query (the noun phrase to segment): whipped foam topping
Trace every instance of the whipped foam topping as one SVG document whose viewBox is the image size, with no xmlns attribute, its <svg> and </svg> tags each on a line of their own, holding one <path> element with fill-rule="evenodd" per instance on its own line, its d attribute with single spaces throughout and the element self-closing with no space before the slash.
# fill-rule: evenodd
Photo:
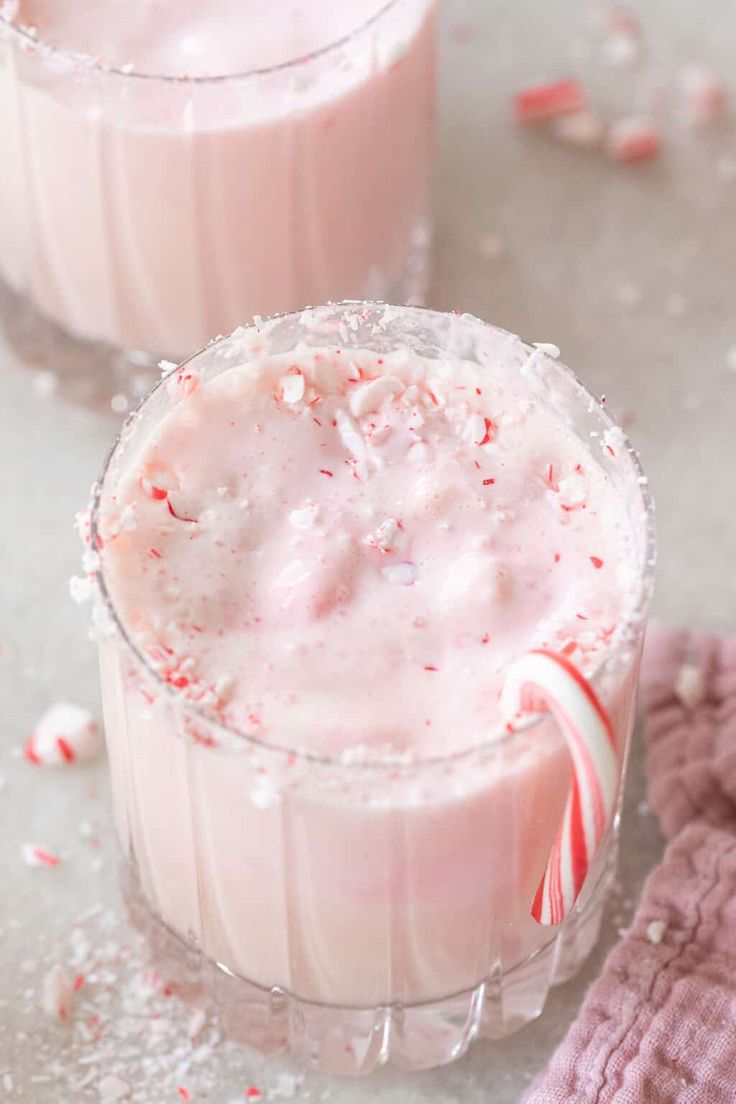
<svg viewBox="0 0 736 1104">
<path fill-rule="evenodd" d="M 563 418 L 518 380 L 464 361 L 425 359 L 405 348 L 383 355 L 330 347 L 276 356 L 254 355 L 205 381 L 187 367 L 168 377 L 171 407 L 103 495 L 98 531 L 107 586 L 122 622 L 164 681 L 230 726 L 276 744 L 334 756 L 438 756 L 492 737 L 501 724 L 498 700 L 507 663 L 534 646 L 561 650 L 588 672 L 598 664 L 637 597 L 638 578 L 631 527 L 620 495 L 594 453 L 621 449 L 617 435 L 583 443 Z"/>
</svg>

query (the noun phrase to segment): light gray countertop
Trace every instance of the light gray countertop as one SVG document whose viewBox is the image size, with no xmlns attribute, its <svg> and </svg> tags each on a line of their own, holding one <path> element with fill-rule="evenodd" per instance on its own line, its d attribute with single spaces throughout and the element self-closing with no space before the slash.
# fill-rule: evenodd
<svg viewBox="0 0 736 1104">
<path fill-rule="evenodd" d="M 436 215 L 436 267 L 431 304 L 471 311 L 534 340 L 559 343 L 565 360 L 629 419 L 657 500 L 660 556 L 654 611 L 662 620 L 728 631 L 736 609 L 736 573 L 730 570 L 736 544 L 736 465 L 733 461 L 736 373 L 726 359 L 736 340 L 733 300 L 736 244 L 736 142 L 730 125 L 693 136 L 678 122 L 672 90 L 680 64 L 703 59 L 727 75 L 736 34 L 736 14 L 727 4 L 697 5 L 650 0 L 642 6 L 647 55 L 638 70 L 611 69 L 594 46 L 595 18 L 574 0 L 455 0 L 445 6 Z M 499 1046 L 482 1043 L 453 1068 L 409 1077 L 387 1073 L 357 1084 L 310 1076 L 297 1088 L 284 1077 L 288 1062 L 265 1063 L 247 1051 L 214 1042 L 206 1027 L 196 1049 L 186 1043 L 186 1013 L 159 995 L 156 1031 L 137 977 L 143 954 L 121 915 L 104 763 L 63 773 L 34 771 L 17 754 L 21 741 L 45 707 L 61 697 L 98 707 L 96 659 L 86 634 L 86 612 L 70 603 L 67 581 L 79 565 L 73 513 L 84 504 L 118 420 L 39 393 L 27 372 L 3 351 L 0 388 L 0 688 L 4 719 L 0 733 L 0 830 L 2 991 L 0 995 L 0 1100 L 28 1104 L 76 1104 L 98 1100 L 102 1076 L 125 1077 L 141 1104 L 179 1103 L 178 1083 L 197 1101 L 230 1104 L 250 1085 L 334 1103 L 515 1102 L 563 1034 L 662 849 L 654 821 L 642 808 L 643 786 L 639 748 L 633 756 L 622 845 L 621 890 L 610 906 L 603 941 L 577 980 L 555 992 L 542 1019 Z M 509 120 L 509 95 L 517 86 L 570 71 L 583 77 L 595 102 L 609 115 L 647 106 L 657 87 L 666 142 L 661 159 L 629 168 L 559 145 L 547 135 L 517 128 Z M 89 1040 L 70 1043 L 65 1028 L 51 1027 L 38 1013 L 38 988 L 49 964 L 70 961 L 70 938 L 82 964 L 86 951 L 72 931 L 79 926 L 90 940 L 102 943 L 109 964 L 80 1001 L 90 1021 Z M 44 842 L 65 857 L 56 870 L 29 869 L 20 859 L 22 842 Z M 104 1010 L 103 1029 L 91 1018 Z M 100 901 L 104 909 L 83 918 Z"/>
</svg>

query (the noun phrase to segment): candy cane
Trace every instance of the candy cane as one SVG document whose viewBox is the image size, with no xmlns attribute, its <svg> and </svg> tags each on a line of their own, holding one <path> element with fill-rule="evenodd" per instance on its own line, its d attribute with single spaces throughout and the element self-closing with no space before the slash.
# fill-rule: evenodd
<svg viewBox="0 0 736 1104">
<path fill-rule="evenodd" d="M 610 719 L 589 682 L 565 656 L 545 650 L 535 650 L 520 659 L 509 671 L 502 696 L 502 707 L 507 716 L 519 718 L 523 714 L 540 712 L 546 707 L 555 718 L 565 738 L 573 762 L 573 778 L 560 829 L 554 843 L 532 905 L 531 914 L 540 924 L 553 925 L 561 922 L 575 902 L 582 888 L 590 864 L 610 821 L 618 790 L 619 768 L 615 737 Z"/>
</svg>

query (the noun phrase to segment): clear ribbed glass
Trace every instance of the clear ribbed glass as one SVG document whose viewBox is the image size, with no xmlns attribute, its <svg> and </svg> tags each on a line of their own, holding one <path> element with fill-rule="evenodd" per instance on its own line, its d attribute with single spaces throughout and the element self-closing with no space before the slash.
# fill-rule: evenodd
<svg viewBox="0 0 736 1104">
<path fill-rule="evenodd" d="M 139 372 L 162 358 L 179 360 L 247 318 L 348 297 L 380 297 L 403 301 L 422 295 L 426 284 L 435 82 L 435 0 L 389 0 L 370 21 L 339 42 L 305 58 L 236 76 L 179 78 L 104 68 L 100 63 L 48 47 L 0 13 L 0 141 L 3 151 L 3 183 L 0 189 L 0 312 L 8 335 L 27 361 L 80 376 L 105 366 L 124 380 L 125 371 Z"/>
<path fill-rule="evenodd" d="M 262 742 L 218 724 L 157 676 L 122 624 L 106 587 L 104 555 L 94 569 L 105 716 L 117 829 L 125 859 L 127 892 L 134 913 L 175 975 L 207 990 L 230 1031 L 267 1050 L 288 1048 L 315 1069 L 362 1074 L 388 1061 L 407 1070 L 431 1067 L 457 1059 L 477 1036 L 502 1037 L 541 1013 L 550 986 L 572 975 L 597 939 L 605 893 L 615 862 L 618 813 L 614 815 L 576 906 L 559 927 L 539 926 L 529 911 L 561 818 L 572 769 L 564 740 L 550 717 L 450 756 L 415 762 L 348 762 Z M 597 439 L 614 425 L 606 411 L 568 369 L 540 353 L 544 370 L 526 373 L 528 386 L 567 420 L 605 468 L 630 517 L 640 574 L 638 603 L 591 678 L 613 722 L 622 776 L 634 718 L 639 661 L 652 578 L 653 513 L 637 458 L 619 430 L 615 457 Z M 358 302 L 274 318 L 258 328 L 260 353 L 326 345 L 337 332 L 343 350 L 414 348 L 424 357 L 472 361 L 491 374 L 499 357 L 523 374 L 533 348 L 471 317 Z M 155 389 L 123 428 L 96 489 L 90 537 L 95 548 L 98 520 L 118 480 L 172 402 L 166 382 Z M 253 331 L 244 329 L 200 352 L 185 369 L 207 381 L 246 357 Z"/>
</svg>

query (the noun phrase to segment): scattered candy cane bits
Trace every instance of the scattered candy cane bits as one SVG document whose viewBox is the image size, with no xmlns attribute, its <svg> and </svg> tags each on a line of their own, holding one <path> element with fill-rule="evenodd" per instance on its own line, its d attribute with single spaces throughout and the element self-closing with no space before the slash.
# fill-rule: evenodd
<svg viewBox="0 0 736 1104">
<path fill-rule="evenodd" d="M 22 858 L 25 864 L 31 867 L 42 867 L 53 868 L 59 866 L 61 862 L 61 858 L 48 850 L 46 847 L 30 842 L 24 842 L 21 847 L 21 852 Z"/>
<path fill-rule="evenodd" d="M 591 150 L 598 149 L 603 143 L 605 135 L 605 126 L 601 118 L 593 110 L 585 109 L 557 118 L 551 123 L 551 130 L 554 136 L 562 143 L 579 149 Z"/>
<path fill-rule="evenodd" d="M 40 1002 L 42 1010 L 51 1017 L 63 1022 L 69 1021 L 74 989 L 66 972 L 62 966 L 56 964 L 49 969 L 42 981 Z"/>
<path fill-rule="evenodd" d="M 616 33 L 626 34 L 637 38 L 641 36 L 641 27 L 638 18 L 632 9 L 624 5 L 615 4 L 609 13 L 608 19 L 610 30 Z"/>
<path fill-rule="evenodd" d="M 149 497 L 155 500 L 162 500 L 167 498 L 168 491 L 151 483 L 151 482 L 144 477 L 141 477 L 140 482 L 141 487 L 145 494 Z"/>
<path fill-rule="evenodd" d="M 630 164 L 654 159 L 660 154 L 662 145 L 660 133 L 652 121 L 642 116 L 627 116 L 619 119 L 613 123 L 609 131 L 606 147 L 609 157 L 622 164 Z"/>
<path fill-rule="evenodd" d="M 199 520 L 194 517 L 189 517 L 178 512 L 171 502 L 170 493 L 170 489 L 159 486 L 144 477 L 140 477 L 140 485 L 144 493 L 149 497 L 155 501 L 166 501 L 167 508 L 170 515 L 177 520 L 194 524 Z"/>
<path fill-rule="evenodd" d="M 197 523 L 198 518 L 192 518 L 178 513 L 173 506 L 170 498 L 167 493 L 166 497 L 168 512 L 177 520 L 193 524 Z"/>
<path fill-rule="evenodd" d="M 519 91 L 513 98 L 513 109 L 516 120 L 520 123 L 542 122 L 582 110 L 586 105 L 584 91 L 579 82 L 573 78 L 566 78 L 560 80 L 528 87 Z"/>
<path fill-rule="evenodd" d="M 24 746 L 24 757 L 35 766 L 67 766 L 74 763 L 94 758 L 100 751 L 102 744 L 101 733 L 90 712 L 83 707 L 68 702 L 59 702 L 52 705 L 42 716 Z"/>
<path fill-rule="evenodd" d="M 113 1104 L 129 1097 L 131 1091 L 131 1087 L 127 1081 L 115 1074 L 105 1074 L 98 1084 L 98 1088 L 101 1104 Z"/>
<path fill-rule="evenodd" d="M 505 714 L 515 720 L 525 713 L 536 713 L 545 704 L 555 718 L 565 737 L 573 765 L 573 776 L 561 827 L 553 845 L 531 908 L 532 917 L 542 925 L 558 924 L 564 919 L 580 893 L 593 857 L 607 829 L 618 789 L 618 762 L 615 737 L 609 717 L 589 682 L 566 657 L 558 653 L 541 649 L 530 652 L 515 663 L 508 672 L 502 698 Z"/>
<path fill-rule="evenodd" d="M 679 73 L 679 83 L 683 114 L 687 122 L 694 127 L 712 125 L 725 115 L 728 107 L 728 94 L 725 86 L 715 73 L 706 66 L 693 64 L 684 67 Z"/>
</svg>

